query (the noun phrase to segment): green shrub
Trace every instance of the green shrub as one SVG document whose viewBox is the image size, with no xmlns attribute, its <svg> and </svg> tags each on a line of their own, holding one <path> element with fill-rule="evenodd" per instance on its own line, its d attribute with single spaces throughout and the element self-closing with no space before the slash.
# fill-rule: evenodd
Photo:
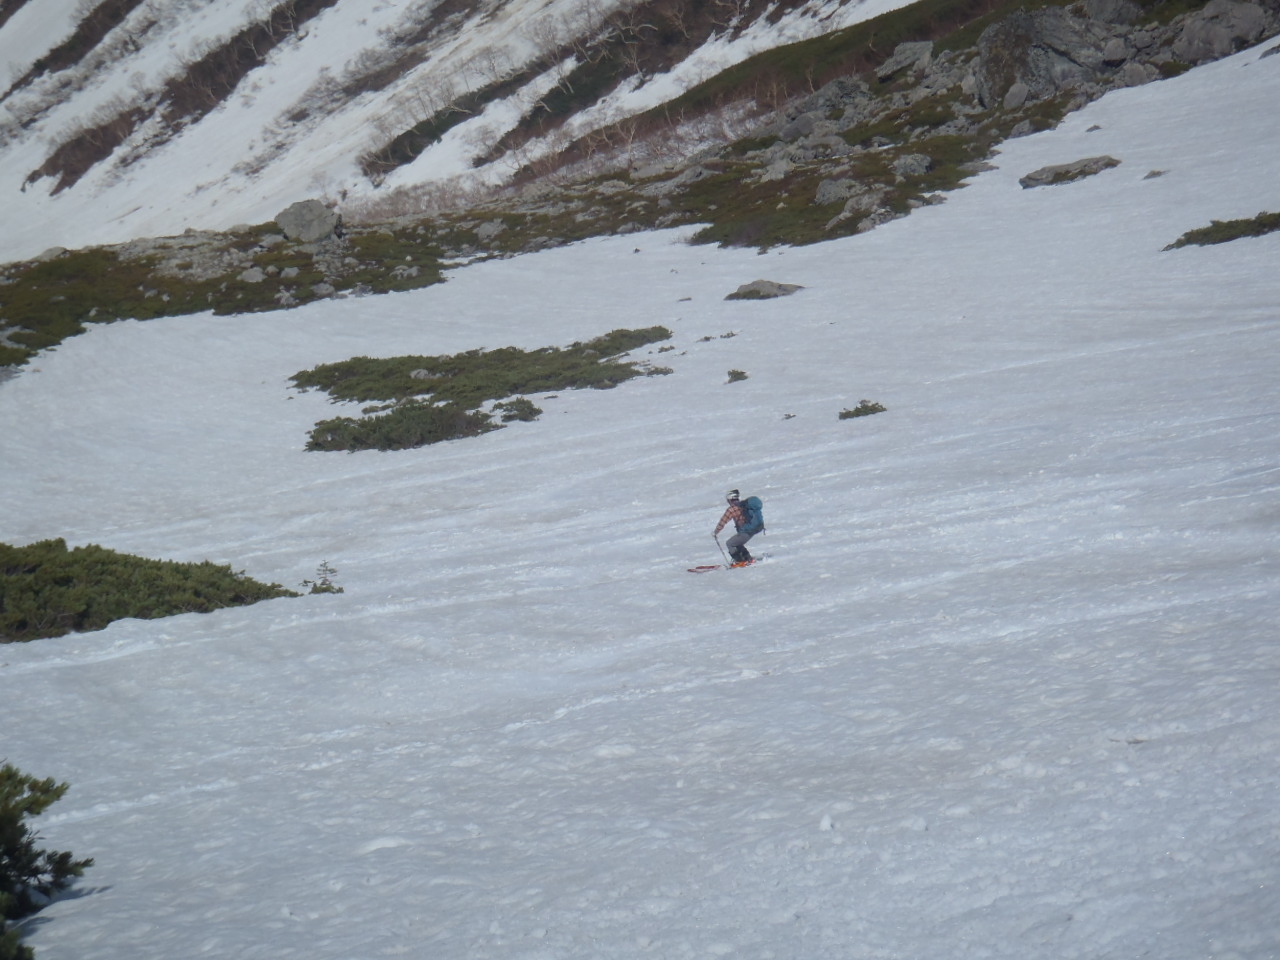
<svg viewBox="0 0 1280 960">
<path fill-rule="evenodd" d="M 371 449 L 384 451 L 409 449 L 447 440 L 475 436 L 498 428 L 487 414 L 469 410 L 455 403 L 436 405 L 420 401 L 401 403 L 381 414 L 357 418 L 344 417 L 318 422 L 312 430 L 306 447 L 308 451 L 354 451 Z"/>
<path fill-rule="evenodd" d="M 344 593 L 344 588 L 336 584 L 334 579 L 338 572 L 326 559 L 317 569 L 316 580 L 303 580 L 300 585 L 304 587 L 309 587 L 309 594 L 319 594 L 328 593 L 337 594 Z"/>
<path fill-rule="evenodd" d="M 0 643 L 24 641 L 100 629 L 122 618 L 153 619 L 182 613 L 203 612 L 296 594 L 275 584 L 267 585 L 207 561 L 199 564 L 155 560 L 122 554 L 93 545 L 68 550 L 65 540 L 53 539 L 18 547 L 0 543 Z"/>
<path fill-rule="evenodd" d="M 1181 236 L 1178 240 L 1164 248 L 1166 250 L 1175 249 L 1190 245 L 1214 245 L 1242 238 L 1262 236 L 1280 230 L 1280 213 L 1261 212 L 1253 218 L 1224 221 L 1212 220 L 1210 226 L 1191 230 Z"/>
<path fill-rule="evenodd" d="M 852 409 L 847 408 L 839 413 L 838 418 L 842 420 L 856 417 L 866 416 L 881 412 L 885 412 L 887 408 L 877 402 L 872 402 L 864 399 L 859 402 L 858 406 Z"/>
<path fill-rule="evenodd" d="M 728 370 L 728 383 L 732 383 L 742 381 L 748 379 L 748 374 L 743 371 L 735 369 Z"/>
<path fill-rule="evenodd" d="M 526 397 L 519 397 L 510 401 L 495 404 L 495 409 L 501 411 L 501 422 L 521 421 L 526 422 L 533 421 L 544 412 Z"/>
<path fill-rule="evenodd" d="M 33 952 L 18 943 L 18 931 L 8 929 L 8 922 L 34 914 L 55 894 L 63 889 L 93 863 L 93 859 L 74 860 L 69 852 L 45 851 L 36 847 L 39 836 L 23 822 L 41 814 L 67 791 L 68 783 L 57 784 L 52 778 L 37 781 L 6 762 L 0 769 L 0 960 L 31 960 Z"/>
<path fill-rule="evenodd" d="M 6 923 L 0 918 L 0 960 L 34 960 L 34 953 L 19 942 L 19 933 L 17 929 L 6 930 Z M 3 917 L 6 906 L 6 900 L 0 895 L 0 917 Z"/>
<path fill-rule="evenodd" d="M 621 355 L 640 346 L 672 337 L 669 329 L 657 326 L 634 330 L 619 329 L 597 338 L 562 348 L 474 350 L 455 355 L 384 358 L 359 357 L 295 373 L 290 379 L 301 389 L 323 388 L 334 401 L 384 402 L 392 405 L 376 408 L 361 418 L 341 417 L 316 423 L 305 448 L 309 450 L 340 451 L 406 449 L 451 439 L 475 436 L 502 427 L 479 408 L 488 402 L 518 396 L 497 406 L 507 412 L 502 421 L 533 419 L 542 411 L 521 395 L 579 388 L 607 389 L 639 375 L 671 372 L 663 367 L 643 370 L 638 362 L 621 360 Z"/>
</svg>

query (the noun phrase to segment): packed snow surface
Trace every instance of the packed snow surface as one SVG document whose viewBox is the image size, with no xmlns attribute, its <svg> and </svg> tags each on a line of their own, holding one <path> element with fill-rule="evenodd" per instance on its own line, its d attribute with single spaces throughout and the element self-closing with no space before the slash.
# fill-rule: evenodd
<svg viewBox="0 0 1280 960">
<path fill-rule="evenodd" d="M 876 958 L 1266 958 L 1280 955 L 1279 447 L 1280 235 L 1163 252 L 1184 230 L 1280 207 L 1279 59 L 1250 51 L 1173 80 L 1106 96 L 1051 132 L 1007 143 L 992 169 L 945 202 L 856 238 L 766 254 L 688 246 L 679 232 L 608 239 L 456 270 L 445 284 L 412 293 L 320 303 L 285 313 L 97 325 L 0 385 L 0 541 L 62 538 L 149 556 L 223 563 L 292 587 L 329 561 L 345 591 L 0 647 L 0 727 L 6 760 L 73 788 L 37 825 L 48 846 L 97 860 L 85 877 L 27 927 L 39 960 L 154 958 Z M 401 453 L 306 454 L 306 430 L 334 411 L 322 395 L 291 390 L 290 373 L 346 357 L 558 344 L 658 322 L 672 328 L 671 352 L 639 354 L 674 371 L 605 390 L 535 397 L 543 418 L 476 438 Z M 691 576 L 685 568 L 720 557 L 710 536 L 729 486 L 763 497 L 769 531 L 750 545 L 769 559 L 746 570 Z M 1122 164 L 1078 184 L 1023 191 L 1017 178 L 1041 166 L 1102 154 Z M 805 287 L 785 300 L 726 303 L 724 295 L 759 276 Z M 864 397 L 888 412 L 839 420 Z"/>
</svg>

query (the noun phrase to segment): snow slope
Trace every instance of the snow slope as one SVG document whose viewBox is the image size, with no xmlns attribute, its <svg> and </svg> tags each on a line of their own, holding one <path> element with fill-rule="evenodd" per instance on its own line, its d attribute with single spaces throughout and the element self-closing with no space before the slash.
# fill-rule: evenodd
<svg viewBox="0 0 1280 960">
<path fill-rule="evenodd" d="M 69 780 L 73 789 L 38 825 L 48 845 L 98 861 L 81 883 L 28 926 L 39 960 L 200 957 L 661 958 L 1268 958 L 1280 955 L 1280 695 L 1276 354 L 1280 235 L 1162 253 L 1185 229 L 1277 207 L 1279 59 L 1252 50 L 1164 82 L 1107 96 L 1047 133 L 1007 143 L 993 169 L 941 204 L 852 239 L 768 254 L 687 246 L 672 232 L 610 239 L 457 270 L 444 285 L 401 295 L 329 302 L 277 314 L 129 322 L 91 329 L 0 386 L 0 541 L 60 537 L 158 557 L 226 562 L 259 578 L 295 584 L 329 560 L 346 591 L 0 648 L 0 754 L 31 774 Z M 543 400 L 544 417 L 479 438 L 396 454 L 316 455 L 301 451 L 307 427 L 333 410 L 319 395 L 291 392 L 286 377 L 321 360 L 562 342 L 654 322 L 674 330 L 671 375 Z M 684 567 L 717 558 L 710 534 L 730 485 L 765 499 L 767 563 L 732 573 L 690 577 Z M 1041 165 L 1104 153 L 1123 163 L 1083 183 L 1024 192 L 1016 179 Z M 806 286 L 789 300 L 733 304 L 722 296 L 758 275 Z M 889 412 L 841 422 L 836 414 L 866 396 Z"/>
</svg>

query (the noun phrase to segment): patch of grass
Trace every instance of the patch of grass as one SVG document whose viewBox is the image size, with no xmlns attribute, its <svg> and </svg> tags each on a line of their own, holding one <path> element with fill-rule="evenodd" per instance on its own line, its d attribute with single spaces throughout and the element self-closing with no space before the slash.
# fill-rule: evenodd
<svg viewBox="0 0 1280 960">
<path fill-rule="evenodd" d="M 748 379 L 748 374 L 742 370 L 732 369 L 728 371 L 727 377 L 728 375 L 727 383 L 739 382 Z"/>
<path fill-rule="evenodd" d="M 121 618 L 151 619 L 184 613 L 203 612 L 297 594 L 276 584 L 261 584 L 226 566 L 154 560 L 117 553 L 93 544 L 68 550 L 65 540 L 53 539 L 21 547 L 0 544 L 0 643 L 25 641 L 99 629 Z"/>
<path fill-rule="evenodd" d="M 344 274 L 342 281 L 344 288 L 363 286 L 379 292 L 399 291 L 419 288 L 444 281 L 440 265 L 440 251 L 434 244 L 412 234 L 401 234 L 386 230 L 382 230 L 350 236 L 351 256 L 360 261 L 358 266 Z"/>
<path fill-rule="evenodd" d="M 1224 221 L 1212 220 L 1210 226 L 1191 230 L 1183 234 L 1178 240 L 1163 249 L 1167 250 L 1175 249 L 1190 245 L 1213 245 L 1229 242 L 1237 239 L 1262 236 L 1280 230 L 1280 213 L 1261 212 L 1252 218 Z"/>
<path fill-rule="evenodd" d="M 678 199 L 684 222 L 708 224 L 692 237 L 693 243 L 714 243 L 726 246 L 753 246 L 763 249 L 776 245 L 791 244 L 798 245 L 840 235 L 840 230 L 826 231 L 825 226 L 831 219 L 831 210 L 812 203 L 819 183 L 831 174 L 823 164 L 810 167 L 798 167 L 780 181 L 764 182 L 743 178 L 741 169 L 727 167 L 716 175 L 693 183 Z"/>
<path fill-rule="evenodd" d="M 1199 10 L 1207 4 L 1208 0 L 1136 0 L 1143 13 L 1150 21 L 1160 24 L 1167 24 L 1180 15 Z"/>
<path fill-rule="evenodd" d="M 320 298 L 313 288 L 326 280 L 342 291 L 359 288 L 375 292 L 414 289 L 443 281 L 438 246 L 410 232 L 377 231 L 350 235 L 341 277 L 328 278 L 310 251 L 296 244 L 283 243 L 264 250 L 260 241 L 277 230 L 274 224 L 262 224 L 220 241 L 267 274 L 259 283 L 241 279 L 242 266 L 216 277 L 181 275 L 192 263 L 163 265 L 159 256 L 127 258 L 108 246 L 68 252 L 47 260 L 5 265 L 0 292 L 0 366 L 22 365 L 36 353 L 84 331 L 86 323 L 178 316 L 210 310 L 218 314 L 255 312 L 293 306 Z"/>
<path fill-rule="evenodd" d="M 563 349 L 551 347 L 528 351 L 513 347 L 440 356 L 411 356 L 381 359 L 359 357 L 302 371 L 289 378 L 301 389 L 324 389 L 334 401 L 390 403 L 360 418 L 342 417 L 317 423 L 306 447 L 310 450 L 406 449 L 451 439 L 475 436 L 501 427 L 479 408 L 485 403 L 518 397 L 497 406 L 510 415 L 502 420 L 531 419 L 542 411 L 521 395 L 577 388 L 607 389 L 643 373 L 670 372 L 658 369 L 643 370 L 639 362 L 622 360 L 622 355 L 641 346 L 671 338 L 671 330 L 658 326 L 636 330 L 619 330 Z"/>
<path fill-rule="evenodd" d="M 23 363 L 37 351 L 52 346 L 83 331 L 85 323 L 110 321 L 123 317 L 143 319 L 204 309 L 206 304 L 189 302 L 195 297 L 183 297 L 188 303 L 186 309 L 152 285 L 151 262 L 121 260 L 114 252 L 100 248 L 68 253 L 53 259 L 24 265 L 13 265 L 6 284 L 0 288 L 0 330 L 12 345 L 0 358 L 0 362 Z"/>
<path fill-rule="evenodd" d="M 1171 79 L 1181 75 L 1191 69 L 1192 65 L 1180 60 L 1169 60 L 1159 64 L 1157 68 L 1162 79 Z"/>
</svg>

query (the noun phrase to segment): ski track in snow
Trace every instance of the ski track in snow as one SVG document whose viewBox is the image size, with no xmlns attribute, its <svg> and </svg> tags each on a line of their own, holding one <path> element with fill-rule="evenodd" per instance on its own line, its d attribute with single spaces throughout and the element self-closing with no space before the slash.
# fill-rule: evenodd
<svg viewBox="0 0 1280 960">
<path fill-rule="evenodd" d="M 60 537 L 158 557 L 221 562 L 291 586 L 330 560 L 346 592 L 156 621 L 119 621 L 101 632 L 0 647 L 0 757 L 72 788 L 37 825 L 49 846 L 97 860 L 83 880 L 27 927 L 40 960 L 114 960 L 125 957 L 739 958 L 1273 958 L 1280 943 L 1280 775 L 1276 402 L 1280 236 L 1161 253 L 1164 244 L 1208 220 L 1278 209 L 1274 96 L 1280 61 L 1250 53 L 1100 101 L 1049 133 L 1006 143 L 994 169 L 938 205 L 854 239 L 770 254 L 688 247 L 681 231 L 603 240 L 462 269 L 430 289 L 248 317 L 195 317 L 94 327 L 0 385 L 0 541 Z M 301 451 L 308 426 L 334 411 L 322 396 L 289 390 L 290 373 L 341 357 L 569 343 L 620 325 L 671 327 L 673 352 L 639 352 L 675 372 L 606 390 L 537 398 L 543 418 L 470 440 L 395 454 L 317 455 Z M 770 562 L 723 575 L 689 576 L 688 565 L 719 560 L 709 536 L 730 485 L 763 496 L 769 532 L 752 543 Z M 1123 165 L 1080 184 L 1022 192 L 1016 178 L 1039 166 L 1106 151 Z M 787 300 L 735 305 L 722 296 L 757 275 L 805 285 Z M 863 396 L 886 404 L 886 414 L 838 421 Z"/>
</svg>

